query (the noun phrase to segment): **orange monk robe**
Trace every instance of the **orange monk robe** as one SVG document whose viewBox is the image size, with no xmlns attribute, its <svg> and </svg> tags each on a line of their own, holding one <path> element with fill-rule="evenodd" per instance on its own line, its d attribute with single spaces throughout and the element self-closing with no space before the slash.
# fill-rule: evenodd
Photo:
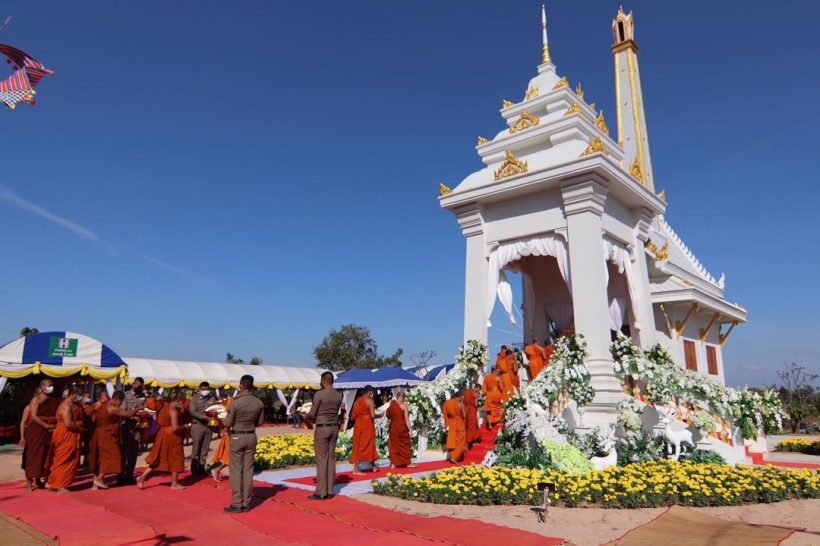
<svg viewBox="0 0 820 546">
<path fill-rule="evenodd" d="M 387 410 L 386 417 L 390 420 L 389 429 L 389 441 L 388 445 L 389 457 L 392 464 L 397 467 L 405 467 L 411 464 L 411 460 L 412 452 L 410 431 L 407 425 L 405 411 L 397 401 L 393 400 Z"/>
<path fill-rule="evenodd" d="M 151 469 L 169 472 L 182 472 L 184 468 L 183 436 L 174 431 L 171 425 L 170 404 L 164 404 L 157 417 L 159 429 L 150 452 L 144 461 Z"/>
<path fill-rule="evenodd" d="M 481 437 L 478 421 L 478 400 L 474 390 L 469 389 L 464 392 L 463 400 L 465 411 L 465 427 L 466 441 L 469 446 L 480 441 Z"/>
<path fill-rule="evenodd" d="M 544 347 L 543 346 L 544 354 L 544 367 L 546 367 L 550 365 L 552 356 L 553 354 L 553 347 L 552 345 L 548 345 Z"/>
<path fill-rule="evenodd" d="M 227 429 L 223 429 L 221 433 L 220 441 L 213 456 L 211 463 L 214 465 L 218 464 L 229 465 L 230 451 L 230 437 Z M 228 410 L 234 398 L 230 398 L 224 406 Z"/>
<path fill-rule="evenodd" d="M 490 426 L 497 424 L 501 420 L 503 408 L 503 404 L 500 381 L 497 375 L 493 374 L 488 374 L 484 379 L 482 389 L 485 399 L 484 409 L 487 415 L 487 420 Z"/>
<path fill-rule="evenodd" d="M 104 403 L 96 411 L 95 428 L 89 444 L 89 462 L 90 468 L 95 475 L 104 474 L 118 474 L 122 472 L 121 453 L 119 442 L 120 418 L 108 412 L 108 403 Z"/>
<path fill-rule="evenodd" d="M 358 470 L 355 466 L 362 462 L 373 464 L 377 458 L 377 453 L 375 439 L 375 429 L 374 422 L 371 415 L 371 410 L 367 403 L 367 397 L 361 395 L 354 403 L 351 410 L 349 418 L 355 420 L 350 461 L 354 464 L 354 469 Z"/>
<path fill-rule="evenodd" d="M 22 467 L 25 471 L 26 480 L 40 479 L 48 476 L 47 460 L 52 439 L 52 432 L 42 427 L 29 416 L 25 431 L 25 442 Z M 36 415 L 47 424 L 55 424 L 57 410 L 62 400 L 58 397 L 49 396 L 42 399 L 39 403 Z"/>
<path fill-rule="evenodd" d="M 57 416 L 57 426 L 53 433 L 49 457 L 51 463 L 47 487 L 53 489 L 60 489 L 65 488 L 73 482 L 79 468 L 81 444 L 81 433 L 70 430 L 66 425 L 59 410 Z M 72 403 L 70 412 L 72 421 L 75 426 L 81 427 L 83 419 L 83 409 L 80 404 Z"/>
<path fill-rule="evenodd" d="M 447 428 L 447 436 L 446 447 L 449 452 L 449 457 L 451 461 L 458 462 L 462 460 L 466 447 L 466 437 L 465 424 L 462 404 L 456 399 L 449 399 L 443 404 L 442 411 L 445 425 Z"/>
<path fill-rule="evenodd" d="M 503 355 L 499 354 L 498 359 L 498 368 L 501 373 L 501 386 L 502 400 L 506 402 L 516 389 L 517 367 L 514 353 L 510 353 L 507 355 Z"/>
<path fill-rule="evenodd" d="M 529 362 L 530 372 L 530 379 L 533 380 L 538 376 L 545 366 L 545 355 L 544 348 L 537 343 L 533 343 L 526 346 L 525 351 Z"/>
</svg>

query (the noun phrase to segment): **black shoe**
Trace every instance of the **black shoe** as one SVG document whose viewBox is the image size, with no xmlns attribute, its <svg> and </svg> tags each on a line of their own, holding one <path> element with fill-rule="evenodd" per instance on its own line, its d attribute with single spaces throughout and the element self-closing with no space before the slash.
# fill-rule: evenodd
<svg viewBox="0 0 820 546">
<path fill-rule="evenodd" d="M 233 505 L 230 505 L 224 508 L 224 512 L 229 513 L 240 513 L 244 511 L 242 507 Z"/>
<path fill-rule="evenodd" d="M 321 496 L 314 494 L 312 494 L 307 497 L 310 500 L 325 500 L 329 497 L 325 496 Z"/>
</svg>

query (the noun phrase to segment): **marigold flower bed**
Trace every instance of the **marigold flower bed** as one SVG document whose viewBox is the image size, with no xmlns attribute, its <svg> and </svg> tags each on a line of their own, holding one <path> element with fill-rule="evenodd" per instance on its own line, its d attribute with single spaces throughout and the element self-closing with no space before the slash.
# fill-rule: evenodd
<svg viewBox="0 0 820 546">
<path fill-rule="evenodd" d="M 255 469 L 264 470 L 282 468 L 288 466 L 315 464 L 313 441 L 313 435 L 289 434 L 280 436 L 266 436 L 259 439 L 254 459 Z M 341 451 L 337 446 L 336 454 L 337 460 L 341 455 Z"/>
<path fill-rule="evenodd" d="M 812 455 L 820 455 L 820 440 L 815 440 L 800 438 L 793 438 L 791 439 L 784 440 L 776 444 L 775 451 L 782 452 L 797 452 Z"/>
<path fill-rule="evenodd" d="M 801 471 L 778 468 L 684 463 L 664 460 L 631 465 L 573 475 L 561 472 L 497 467 L 487 468 L 475 465 L 449 469 L 423 477 L 390 476 L 383 483 L 373 482 L 374 492 L 381 495 L 441 504 L 514 504 L 541 505 L 543 500 L 541 485 L 550 481 L 555 484 L 554 499 L 568 507 L 585 506 L 599 506 L 609 508 L 635 508 L 673 505 L 714 506 L 775 502 L 781 500 L 820 497 L 820 474 L 806 470 Z"/>
</svg>

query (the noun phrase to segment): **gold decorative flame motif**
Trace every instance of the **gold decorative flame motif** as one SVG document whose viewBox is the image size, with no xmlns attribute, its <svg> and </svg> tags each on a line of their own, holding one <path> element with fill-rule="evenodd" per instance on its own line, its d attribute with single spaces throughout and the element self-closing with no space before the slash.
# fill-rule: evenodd
<svg viewBox="0 0 820 546">
<path fill-rule="evenodd" d="M 584 101 L 584 91 L 583 91 L 581 83 L 579 82 L 576 87 L 576 94 L 580 100 Z"/>
<path fill-rule="evenodd" d="M 531 127 L 539 125 L 540 121 L 540 118 L 531 115 L 525 111 L 521 113 L 519 120 L 512 125 L 509 130 L 510 134 L 513 134 L 522 131 Z"/>
<path fill-rule="evenodd" d="M 637 155 L 630 165 L 629 174 L 643 185 L 646 185 L 645 177 L 643 172 Z"/>
<path fill-rule="evenodd" d="M 554 90 L 562 88 L 569 88 L 570 86 L 569 82 L 567 77 L 565 76 L 560 79 L 555 85 L 552 90 Z"/>
<path fill-rule="evenodd" d="M 668 259 L 668 242 L 665 242 L 662 248 L 658 249 L 656 245 L 649 239 L 645 244 L 645 248 L 651 252 L 654 256 L 657 261 L 664 261 Z"/>
<path fill-rule="evenodd" d="M 513 105 L 514 104 L 510 101 L 506 100 L 502 100 L 502 108 L 507 108 Z"/>
<path fill-rule="evenodd" d="M 607 151 L 601 138 L 596 136 L 580 156 L 583 157 L 597 153 L 600 153 L 607 156 Z"/>
<path fill-rule="evenodd" d="M 511 151 L 507 151 L 505 159 L 498 170 L 494 171 L 494 180 L 500 180 L 509 177 L 525 173 L 528 171 L 528 166 L 527 162 L 516 158 Z"/>
<path fill-rule="evenodd" d="M 667 191 L 663 190 L 658 194 L 658 198 L 664 203 L 666 203 L 666 192 Z"/>
<path fill-rule="evenodd" d="M 590 108 L 594 111 L 596 110 L 596 102 L 595 104 L 594 102 L 589 104 Z"/>
<path fill-rule="evenodd" d="M 439 194 L 440 196 L 444 196 L 448 195 L 452 193 L 452 189 L 440 182 L 439 187 Z"/>
<path fill-rule="evenodd" d="M 594 125 L 602 132 L 608 136 L 610 133 L 608 127 L 604 118 L 603 110 L 599 112 L 599 114 L 595 120 Z"/>
<path fill-rule="evenodd" d="M 477 141 L 477 145 L 481 145 L 486 143 L 490 141 L 489 140 L 481 136 L 478 136 Z"/>
<path fill-rule="evenodd" d="M 568 108 L 564 114 L 565 116 L 574 114 L 579 113 L 581 112 L 581 108 L 579 102 L 575 102 Z"/>
<path fill-rule="evenodd" d="M 540 88 L 531 86 L 526 90 L 525 95 L 525 100 L 528 100 L 537 97 L 539 94 L 539 89 Z"/>
</svg>

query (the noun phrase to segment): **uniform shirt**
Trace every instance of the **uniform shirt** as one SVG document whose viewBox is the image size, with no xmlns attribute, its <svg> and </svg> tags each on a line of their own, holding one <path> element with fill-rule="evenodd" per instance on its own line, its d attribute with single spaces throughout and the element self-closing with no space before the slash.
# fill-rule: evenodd
<svg viewBox="0 0 820 546">
<path fill-rule="evenodd" d="M 136 410 L 140 410 L 145 408 L 146 398 L 144 392 L 138 397 L 133 389 L 124 392 L 124 400 L 122 405 L 122 409 L 126 411 Z"/>
<path fill-rule="evenodd" d="M 230 405 L 227 415 L 224 422 L 226 426 L 236 431 L 254 431 L 256 426 L 260 426 L 264 424 L 265 419 L 263 402 L 249 392 L 242 392 L 235 397 Z"/>
<path fill-rule="evenodd" d="M 208 418 L 205 414 L 205 409 L 216 403 L 216 397 L 211 393 L 207 396 L 203 398 L 202 396 L 197 393 L 190 404 L 190 413 L 193 419 L 193 423 L 196 424 L 206 426 L 207 424 Z"/>
<path fill-rule="evenodd" d="M 342 393 L 330 387 L 321 390 L 314 395 L 311 409 L 308 415 L 308 419 L 312 420 L 317 424 L 337 424 L 339 411 L 342 401 Z"/>
</svg>

